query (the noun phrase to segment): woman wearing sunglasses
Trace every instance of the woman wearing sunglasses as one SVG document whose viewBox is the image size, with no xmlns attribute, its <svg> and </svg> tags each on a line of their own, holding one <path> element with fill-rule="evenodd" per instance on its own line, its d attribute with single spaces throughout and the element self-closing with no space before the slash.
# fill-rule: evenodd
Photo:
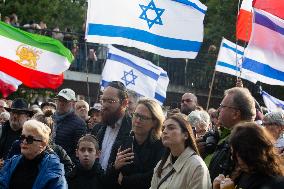
<svg viewBox="0 0 284 189">
<path fill-rule="evenodd" d="M 64 175 L 64 169 L 57 156 L 53 154 L 49 154 L 46 150 L 47 146 L 49 140 L 50 128 L 44 124 L 38 121 L 34 120 L 29 120 L 24 123 L 21 138 L 20 136 L 21 145 L 21 155 L 14 156 L 6 162 L 3 168 L 0 172 L 0 188 L 3 189 L 29 188 L 36 189 L 51 189 L 55 188 L 60 189 L 66 189 L 67 187 L 66 181 Z"/>
<path fill-rule="evenodd" d="M 163 144 L 166 148 L 166 151 L 161 160 L 157 165 L 154 172 L 151 184 L 151 189 L 162 189 L 166 188 L 177 189 L 211 189 L 211 181 L 210 177 L 209 172 L 204 162 L 200 156 L 198 151 L 192 129 L 188 122 L 180 115 L 173 115 L 165 120 L 163 124 L 162 140 Z"/>
<path fill-rule="evenodd" d="M 118 151 L 115 163 L 114 162 L 113 173 L 114 179 L 116 183 L 116 188 L 147 189 L 150 187 L 151 178 L 153 173 L 154 168 L 158 161 L 160 160 L 164 150 L 163 146 L 160 140 L 161 131 L 161 127 L 164 120 L 164 115 L 161 107 L 156 101 L 148 99 L 139 100 L 132 117 L 132 124 L 133 136 L 131 136 L 123 142 Z"/>
</svg>

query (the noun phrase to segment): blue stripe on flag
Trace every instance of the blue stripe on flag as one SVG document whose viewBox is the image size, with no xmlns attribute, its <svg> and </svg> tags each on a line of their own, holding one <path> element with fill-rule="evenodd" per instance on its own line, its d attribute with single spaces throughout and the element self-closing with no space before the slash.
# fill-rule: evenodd
<svg viewBox="0 0 284 189">
<path fill-rule="evenodd" d="M 280 81 L 284 81 L 284 72 L 281 71 L 276 69 L 272 68 L 269 66 L 260 62 L 253 60 L 249 58 L 245 57 L 244 62 L 243 60 L 242 66 L 243 68 L 259 74 L 269 78 L 275 79 Z"/>
<path fill-rule="evenodd" d="M 165 97 L 161 95 L 156 92 L 155 95 L 155 97 L 154 98 L 159 101 L 163 103 L 166 98 Z"/>
<path fill-rule="evenodd" d="M 242 55 L 245 53 L 239 50 L 236 50 L 236 48 L 234 48 L 225 43 L 223 43 L 222 47 L 227 48 L 238 54 Z"/>
<path fill-rule="evenodd" d="M 108 59 L 119 62 L 133 68 L 147 76 L 153 78 L 154 80 L 158 80 L 159 76 L 159 75 L 138 65 L 133 62 L 130 60 L 121 56 L 115 54 L 109 53 L 108 55 Z"/>
<path fill-rule="evenodd" d="M 167 77 L 168 77 L 167 73 L 161 73 L 160 76 Z"/>
<path fill-rule="evenodd" d="M 284 109 L 284 104 L 282 104 L 280 100 L 270 95 L 264 91 L 262 91 L 262 95 L 265 96 L 277 106 L 282 107 L 280 108 Z"/>
<path fill-rule="evenodd" d="M 255 11 L 254 14 L 255 12 L 255 23 L 256 23 L 263 26 L 268 28 L 283 35 L 284 35 L 284 28 L 283 28 L 275 23 L 266 16 Z"/>
<path fill-rule="evenodd" d="M 89 30 L 87 35 L 96 35 L 101 36 L 116 37 L 120 37 L 129 39 L 146 43 L 165 49 L 192 52 L 198 52 L 202 43 L 202 42 L 186 40 L 172 38 L 161 36 L 154 34 L 150 33 L 146 31 L 133 28 L 118 26 L 108 25 L 98 24 L 94 24 L 90 23 L 88 27 Z"/>
<path fill-rule="evenodd" d="M 192 2 L 191 2 L 188 0 L 172 0 L 186 5 L 188 5 L 194 8 L 204 14 L 206 13 L 206 10 L 203 9 L 196 4 Z"/>
<path fill-rule="evenodd" d="M 229 68 L 236 71 L 240 71 L 240 68 L 230 64 L 224 62 L 218 61 L 217 64 L 218 65 L 220 66 Z"/>
</svg>

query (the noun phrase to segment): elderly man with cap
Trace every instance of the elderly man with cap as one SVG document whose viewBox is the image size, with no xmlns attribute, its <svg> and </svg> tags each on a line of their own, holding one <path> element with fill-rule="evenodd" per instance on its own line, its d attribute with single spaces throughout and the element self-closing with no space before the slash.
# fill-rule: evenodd
<svg viewBox="0 0 284 189">
<path fill-rule="evenodd" d="M 284 139 L 283 137 L 284 125 L 284 113 L 281 111 L 277 111 L 279 112 L 272 112 L 265 114 L 264 119 L 263 117 L 263 122 L 262 124 L 273 137 L 276 142 L 275 145 L 275 147 L 279 149 L 280 153 L 283 153 L 284 151 L 284 147 L 283 143 Z"/>
<path fill-rule="evenodd" d="M 88 111 L 89 120 L 88 121 L 88 130 L 89 132 L 93 132 L 93 136 L 94 134 L 95 136 L 100 128 L 100 124 L 102 120 L 101 109 L 102 108 L 100 103 L 95 103 L 93 107 Z"/>
<path fill-rule="evenodd" d="M 75 164 L 76 160 L 76 146 L 79 139 L 86 131 L 86 125 L 84 121 L 75 114 L 73 107 L 74 103 L 76 99 L 75 96 L 75 92 L 72 90 L 67 88 L 61 90 L 56 97 L 56 103 L 57 109 L 53 117 L 54 119 L 54 130 L 53 132 L 54 142 L 62 147 L 67 153 L 70 157 Z"/>
<path fill-rule="evenodd" d="M 50 116 L 54 114 L 56 110 L 56 104 L 53 102 L 52 102 L 46 101 L 48 102 L 43 102 L 40 106 L 40 107 L 42 111 L 46 116 Z"/>
<path fill-rule="evenodd" d="M 20 137 L 22 130 L 23 125 L 25 121 L 29 120 L 32 117 L 33 113 L 30 109 L 29 111 L 28 103 L 23 99 L 19 98 L 20 99 L 15 99 L 12 104 L 11 108 L 4 107 L 9 113 L 10 111 L 10 117 L 9 121 L 5 122 L 1 129 L 0 144 L 0 157 L 1 159 L 5 159 L 11 147 L 12 143 Z"/>
</svg>

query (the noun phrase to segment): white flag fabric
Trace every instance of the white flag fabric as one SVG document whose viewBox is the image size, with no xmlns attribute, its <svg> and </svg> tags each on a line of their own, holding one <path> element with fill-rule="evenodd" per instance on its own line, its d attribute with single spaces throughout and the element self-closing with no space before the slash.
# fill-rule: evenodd
<svg viewBox="0 0 284 189">
<path fill-rule="evenodd" d="M 17 91 L 18 87 L 18 86 L 22 84 L 22 82 L 1 71 L 0 72 L 0 93 L 2 93 L 2 96 L 5 98 L 10 94 L 16 91 Z"/>
<path fill-rule="evenodd" d="M 255 83 L 257 82 L 257 79 L 251 75 L 248 70 L 244 69 L 241 70 L 241 75 L 240 75 L 240 71 L 242 62 L 242 58 L 244 53 L 244 48 L 224 38 L 223 39 L 221 43 L 219 52 L 216 64 L 215 70 L 221 72 L 236 76 L 239 76 L 243 79 L 245 79 Z"/>
<path fill-rule="evenodd" d="M 261 91 L 263 92 L 261 93 L 265 104 L 266 106 L 269 110 L 270 111 L 275 111 L 284 110 L 284 101 L 278 99 L 272 96 L 266 92 L 265 91 Z"/>
<path fill-rule="evenodd" d="M 253 8 L 253 13 L 254 17 L 253 21 L 251 37 L 248 45 L 245 51 L 244 57 L 245 57 L 243 62 L 242 67 L 250 71 L 255 73 L 257 79 L 261 82 L 272 85 L 284 85 L 284 20 L 264 11 Z"/>
<path fill-rule="evenodd" d="M 102 88 L 106 87 L 109 82 L 114 81 L 120 81 L 125 84 L 126 88 L 135 91 L 138 95 L 156 99 L 158 101 L 162 104 L 166 97 L 166 92 L 169 81 L 167 74 L 163 69 L 157 66 L 146 60 L 132 55 L 128 53 L 124 52 L 109 45 L 109 49 L 108 56 L 105 66 L 102 73 L 102 77 L 101 86 Z"/>
<path fill-rule="evenodd" d="M 204 29 L 203 22 L 207 7 L 197 0 L 92 0 L 88 2 L 88 8 L 86 30 L 86 40 L 89 42 L 109 44 L 117 44 L 137 48 L 167 57 L 176 58 L 186 58 L 195 59 L 203 41 L 203 31 Z"/>
</svg>

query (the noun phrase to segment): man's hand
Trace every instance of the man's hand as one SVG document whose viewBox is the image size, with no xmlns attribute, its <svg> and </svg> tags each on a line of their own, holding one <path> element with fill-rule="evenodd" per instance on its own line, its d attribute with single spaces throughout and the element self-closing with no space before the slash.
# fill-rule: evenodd
<svg viewBox="0 0 284 189">
<path fill-rule="evenodd" d="M 236 85 L 236 87 L 240 87 L 243 88 L 243 84 L 241 78 L 237 78 Z"/>
</svg>

